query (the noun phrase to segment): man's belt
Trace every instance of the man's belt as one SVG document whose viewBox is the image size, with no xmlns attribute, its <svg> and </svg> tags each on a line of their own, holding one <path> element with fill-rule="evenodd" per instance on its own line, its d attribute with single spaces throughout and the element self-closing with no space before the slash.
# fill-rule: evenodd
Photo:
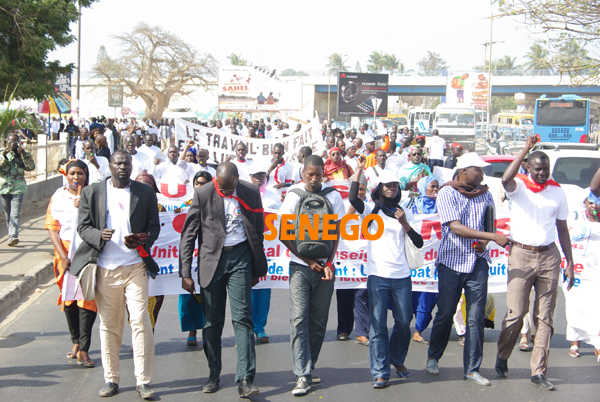
<svg viewBox="0 0 600 402">
<path fill-rule="evenodd" d="M 534 246 L 526 245 L 519 243 L 515 241 L 511 241 L 511 244 L 515 245 L 526 250 L 536 252 L 543 252 L 549 250 L 552 245 L 552 244 L 544 246 Z"/>
<path fill-rule="evenodd" d="M 230 251 L 237 248 L 242 246 L 243 245 L 247 243 L 247 240 L 244 241 L 233 246 L 225 246 L 221 249 L 224 251 Z"/>
</svg>

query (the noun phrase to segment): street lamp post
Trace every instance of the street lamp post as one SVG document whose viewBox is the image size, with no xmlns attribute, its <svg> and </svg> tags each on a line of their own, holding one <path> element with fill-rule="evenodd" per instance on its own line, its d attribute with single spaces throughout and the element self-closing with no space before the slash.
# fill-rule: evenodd
<svg viewBox="0 0 600 402">
<path fill-rule="evenodd" d="M 329 55 L 328 76 L 328 100 L 327 104 L 328 108 L 327 115 L 327 121 L 329 124 L 330 120 L 330 88 L 331 84 L 330 80 L 331 74 L 331 62 L 333 55 Z M 341 64 L 340 68 L 341 67 L 343 67 L 344 63 L 342 58 L 347 56 L 347 54 L 342 54 L 344 55 L 339 55 Z"/>
<path fill-rule="evenodd" d="M 77 99 L 77 104 L 76 111 L 77 119 L 76 123 L 79 124 L 80 114 L 79 116 L 80 106 L 80 73 L 81 69 L 80 65 L 81 43 L 81 3 L 79 0 L 78 9 L 78 40 L 77 63 L 77 85 L 76 89 Z"/>
</svg>

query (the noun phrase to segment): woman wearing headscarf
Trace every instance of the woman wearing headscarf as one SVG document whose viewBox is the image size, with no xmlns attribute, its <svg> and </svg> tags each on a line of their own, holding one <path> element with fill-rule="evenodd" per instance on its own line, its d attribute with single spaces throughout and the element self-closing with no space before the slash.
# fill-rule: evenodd
<svg viewBox="0 0 600 402">
<path fill-rule="evenodd" d="M 415 215 L 426 214 L 437 214 L 437 206 L 436 201 L 440 186 L 440 180 L 436 177 L 431 175 L 421 178 L 417 183 L 417 188 L 419 193 L 419 197 L 410 198 L 403 206 Z M 420 292 L 412 291 L 413 312 L 415 316 L 415 331 L 412 337 L 413 341 L 428 345 L 429 341 L 422 337 L 422 333 L 428 326 L 432 319 L 432 312 L 437 302 L 437 293 L 427 292 Z"/>
<path fill-rule="evenodd" d="M 187 346 L 197 346 L 197 330 L 202 329 L 205 321 L 201 303 L 201 299 L 199 294 L 193 294 L 186 293 L 179 295 L 179 300 L 178 307 L 181 329 L 182 332 L 189 332 L 187 340 Z M 200 171 L 196 173 L 192 182 L 194 189 L 211 182 L 212 178 L 211 174 L 205 171 Z M 191 206 L 191 199 L 188 205 L 187 202 L 185 206 Z"/>
<path fill-rule="evenodd" d="M 389 386 L 390 363 L 394 365 L 397 375 L 403 379 L 408 378 L 408 371 L 404 364 L 411 338 L 410 323 L 413 314 L 412 305 L 412 290 L 411 274 L 404 247 L 406 235 L 418 249 L 423 246 L 423 239 L 410 225 L 411 215 L 405 213 L 399 205 L 401 196 L 398 179 L 391 171 L 383 171 L 379 179 L 379 183 L 371 195 L 374 204 L 365 203 L 358 197 L 359 179 L 363 172 L 366 162 L 365 156 L 359 155 L 357 162 L 358 166 L 355 179 L 350 188 L 349 199 L 359 216 L 364 217 L 370 214 L 378 215 L 383 222 L 385 228 L 381 237 L 375 241 L 368 241 L 367 256 L 367 270 L 368 274 L 367 287 L 369 298 L 370 326 L 370 366 L 373 379 L 372 388 L 383 388 Z M 394 324 L 391 336 L 388 336 L 387 319 L 388 304 L 391 305 Z M 376 233 L 379 228 L 377 221 L 370 221 L 369 233 Z"/>
<path fill-rule="evenodd" d="M 408 163 L 404 164 L 398 171 L 399 182 L 401 189 L 411 191 L 411 197 L 417 195 L 416 188 L 417 182 L 423 177 L 430 175 L 432 174 L 428 166 L 422 163 L 423 155 L 423 151 L 421 147 L 417 145 L 418 146 L 411 146 L 408 151 L 408 156 L 409 158 Z"/>
<path fill-rule="evenodd" d="M 66 184 L 55 192 L 51 199 L 46 213 L 45 228 L 49 233 L 50 239 L 55 249 L 54 260 L 54 271 L 57 285 L 61 291 L 57 304 L 63 306 L 73 346 L 67 354 L 67 359 L 77 359 L 77 363 L 87 368 L 94 368 L 94 361 L 90 359 L 88 353 L 91 341 L 91 333 L 97 314 L 96 302 L 83 300 L 71 301 L 62 301 L 62 291 L 65 272 L 69 270 L 71 263 L 71 259 L 76 247 L 81 241 L 77 233 L 77 220 L 80 195 L 82 188 L 88 185 L 89 173 L 87 165 L 82 160 L 72 160 L 63 165 L 58 169 L 66 178 Z"/>
<path fill-rule="evenodd" d="M 329 155 L 328 159 L 324 162 L 324 173 L 323 182 L 334 180 L 348 180 L 348 178 L 354 174 L 353 169 L 347 165 L 346 161 L 342 157 L 342 151 L 337 147 L 333 147 L 329 149 Z"/>
</svg>

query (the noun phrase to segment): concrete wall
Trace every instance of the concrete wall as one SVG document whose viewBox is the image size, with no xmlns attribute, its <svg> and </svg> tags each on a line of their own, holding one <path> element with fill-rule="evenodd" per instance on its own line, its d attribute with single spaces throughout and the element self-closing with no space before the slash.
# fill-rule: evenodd
<svg viewBox="0 0 600 402">
<path fill-rule="evenodd" d="M 58 175 L 43 181 L 40 181 L 29 184 L 27 189 L 27 193 L 24 198 L 23 203 L 23 209 L 29 203 L 41 200 L 52 195 L 58 188 L 62 186 L 63 175 Z M 4 212 L 1 203 L 0 205 L 0 213 Z"/>
</svg>

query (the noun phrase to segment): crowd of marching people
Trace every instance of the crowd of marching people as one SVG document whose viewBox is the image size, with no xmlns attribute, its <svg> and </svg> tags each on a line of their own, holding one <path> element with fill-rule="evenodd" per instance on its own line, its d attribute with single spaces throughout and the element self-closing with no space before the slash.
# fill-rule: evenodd
<svg viewBox="0 0 600 402">
<path fill-rule="evenodd" d="M 446 144 L 435 129 L 429 138 L 394 126 L 377 135 L 367 124 L 345 132 L 324 121 L 321 130 L 324 150 L 303 146 L 289 163 L 283 143 L 274 143 L 270 164 L 248 159 L 248 146 L 239 141 L 229 159 L 219 165 L 210 163 L 209 152 L 190 140 L 179 145 L 172 120 L 114 121 L 94 118 L 76 127 L 70 120 L 69 158 L 59 162 L 65 185 L 56 191 L 47 209 L 46 227 L 55 250 L 54 270 L 58 287 L 63 289 L 66 274 L 97 278 L 90 297 L 56 302 L 64 310 L 73 346 L 66 356 L 85 367 L 95 367 L 89 353 L 94 321 L 100 316 L 100 345 L 105 384 L 99 395 L 107 397 L 119 392 L 119 357 L 126 311 L 132 328 L 136 389 L 142 399 L 153 397 L 154 331 L 165 296 L 149 296 L 148 283 L 159 271 L 149 252 L 160 231 L 159 213 L 166 210 L 155 197 L 165 183 L 191 184 L 195 191 L 174 212 L 189 208 L 181 236 L 179 267 L 183 290 L 178 303 L 180 322 L 190 348 L 202 343 L 209 367 L 209 378 L 202 391 L 211 394 L 220 388 L 221 342 L 228 294 L 238 357 L 236 380 L 240 397 L 257 396 L 255 343 L 270 342 L 266 330 L 272 290 L 252 288 L 267 271 L 264 243 L 264 208 L 279 210 L 279 214 L 314 214 L 314 210 L 337 215 L 334 232 L 338 234 L 341 217 L 356 213 L 360 220 L 374 214 L 381 218 L 368 224 L 370 234 L 385 229 L 381 238 L 367 241 L 367 281 L 365 289 L 337 289 L 337 340 L 347 341 L 354 329 L 356 343 L 368 346 L 373 389 L 388 387 L 392 365 L 399 379 L 410 378 L 405 361 L 411 341 L 429 345 L 426 371 L 436 376 L 459 308 L 464 313 L 464 379 L 480 385 L 491 385 L 480 373 L 490 258 L 488 243 L 510 248 L 507 302 L 508 311 L 502 323 L 495 369 L 501 377 L 508 376 L 508 360 L 528 319 L 530 293 L 535 288 L 535 308 L 532 312 L 531 382 L 547 390 L 555 387 L 545 378 L 561 262 L 557 239 L 567 262 L 563 271 L 570 290 L 574 282 L 573 261 L 567 223 L 568 209 L 563 189 L 550 177 L 549 158 L 541 151 L 530 152 L 536 142 L 533 136 L 505 172 L 501 182 L 512 205 L 512 223 L 509 237 L 490 229 L 495 200 L 483 183 L 485 162 L 474 152 L 465 152 L 459 143 Z M 334 287 L 337 241 L 306 242 L 280 238 L 291 253 L 289 281 L 292 366 L 297 382 L 292 395 L 304 395 L 322 379 L 313 372 L 322 349 Z M 18 239 L 18 224 L 24 171 L 33 169 L 31 156 L 21 148 L 22 134 L 11 134 L 0 157 L 1 193 L 11 239 Z M 442 230 L 441 244 L 435 264 L 439 276 L 438 293 L 412 291 L 411 268 L 417 264 L 424 239 L 415 228 L 414 217 L 423 214 L 439 214 Z M 237 136 L 278 140 L 303 130 L 303 126 L 269 118 L 252 121 L 233 119 L 209 121 L 207 127 Z M 595 223 L 600 206 L 600 174 L 596 174 L 584 201 L 581 218 Z M 580 341 L 592 342 L 599 355 L 599 335 L 572 328 L 567 332 L 577 353 Z M 328 182 L 346 181 L 350 196 L 345 200 Z M 433 172 L 436 167 L 454 169 L 453 178 L 445 183 Z M 390 334 L 387 327 L 388 310 L 395 322 Z M 433 320 L 429 341 L 422 335 Z M 415 330 L 411 335 L 410 324 L 415 318 Z M 191 268 L 197 257 L 197 273 Z"/>
</svg>

